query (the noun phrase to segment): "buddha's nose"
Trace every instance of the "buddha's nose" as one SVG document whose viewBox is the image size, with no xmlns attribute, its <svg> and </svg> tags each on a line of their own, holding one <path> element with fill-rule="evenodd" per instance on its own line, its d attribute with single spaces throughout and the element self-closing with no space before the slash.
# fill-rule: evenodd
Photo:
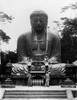
<svg viewBox="0 0 77 100">
<path fill-rule="evenodd" d="M 37 25 L 41 25 L 40 21 L 38 19 Z"/>
</svg>

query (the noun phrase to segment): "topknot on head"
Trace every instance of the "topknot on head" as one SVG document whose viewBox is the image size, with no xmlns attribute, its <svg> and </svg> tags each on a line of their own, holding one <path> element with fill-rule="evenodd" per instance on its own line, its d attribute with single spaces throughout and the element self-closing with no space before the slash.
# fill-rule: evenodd
<svg viewBox="0 0 77 100">
<path fill-rule="evenodd" d="M 44 11 L 40 10 L 37 10 L 33 11 L 34 12 L 30 15 L 30 19 L 31 18 L 36 15 L 41 15 L 47 18 L 48 20 L 48 16 Z"/>
</svg>

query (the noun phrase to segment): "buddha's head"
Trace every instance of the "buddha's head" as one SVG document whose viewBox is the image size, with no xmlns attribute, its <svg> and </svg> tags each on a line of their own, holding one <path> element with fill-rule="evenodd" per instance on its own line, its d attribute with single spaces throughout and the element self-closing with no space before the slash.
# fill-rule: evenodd
<svg viewBox="0 0 77 100">
<path fill-rule="evenodd" d="M 42 31 L 46 29 L 48 21 L 48 16 L 45 12 L 40 10 L 38 10 L 34 11 L 30 16 L 30 19 L 32 28 L 36 31 Z"/>
</svg>

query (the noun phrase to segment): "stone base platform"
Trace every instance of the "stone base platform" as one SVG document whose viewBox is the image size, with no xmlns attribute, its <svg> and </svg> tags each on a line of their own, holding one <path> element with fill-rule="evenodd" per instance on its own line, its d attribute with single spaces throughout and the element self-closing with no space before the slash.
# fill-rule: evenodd
<svg viewBox="0 0 77 100">
<path fill-rule="evenodd" d="M 15 88 L 1 88 L 0 86 L 0 100 L 77 100 L 76 97 L 77 99 L 77 87 L 75 88 L 63 88 L 60 86 L 51 86 L 47 87 L 41 86 L 34 86 L 30 87 L 26 86 L 15 86 Z"/>
</svg>

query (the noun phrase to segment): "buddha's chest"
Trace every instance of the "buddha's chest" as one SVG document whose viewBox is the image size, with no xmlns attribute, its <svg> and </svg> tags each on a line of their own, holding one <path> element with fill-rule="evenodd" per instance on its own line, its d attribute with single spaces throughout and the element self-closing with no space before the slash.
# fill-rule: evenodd
<svg viewBox="0 0 77 100">
<path fill-rule="evenodd" d="M 42 50 L 44 50 L 42 51 L 46 50 L 46 41 L 41 41 L 37 40 L 39 41 L 34 41 L 30 44 L 32 44 L 32 49 L 35 50 L 39 50 L 37 49 Z"/>
<path fill-rule="evenodd" d="M 31 49 L 33 54 L 36 55 L 41 55 L 45 54 L 47 47 L 47 40 L 45 38 L 39 39 L 41 40 L 35 39 L 33 38 L 32 42 L 31 43 Z"/>
</svg>

